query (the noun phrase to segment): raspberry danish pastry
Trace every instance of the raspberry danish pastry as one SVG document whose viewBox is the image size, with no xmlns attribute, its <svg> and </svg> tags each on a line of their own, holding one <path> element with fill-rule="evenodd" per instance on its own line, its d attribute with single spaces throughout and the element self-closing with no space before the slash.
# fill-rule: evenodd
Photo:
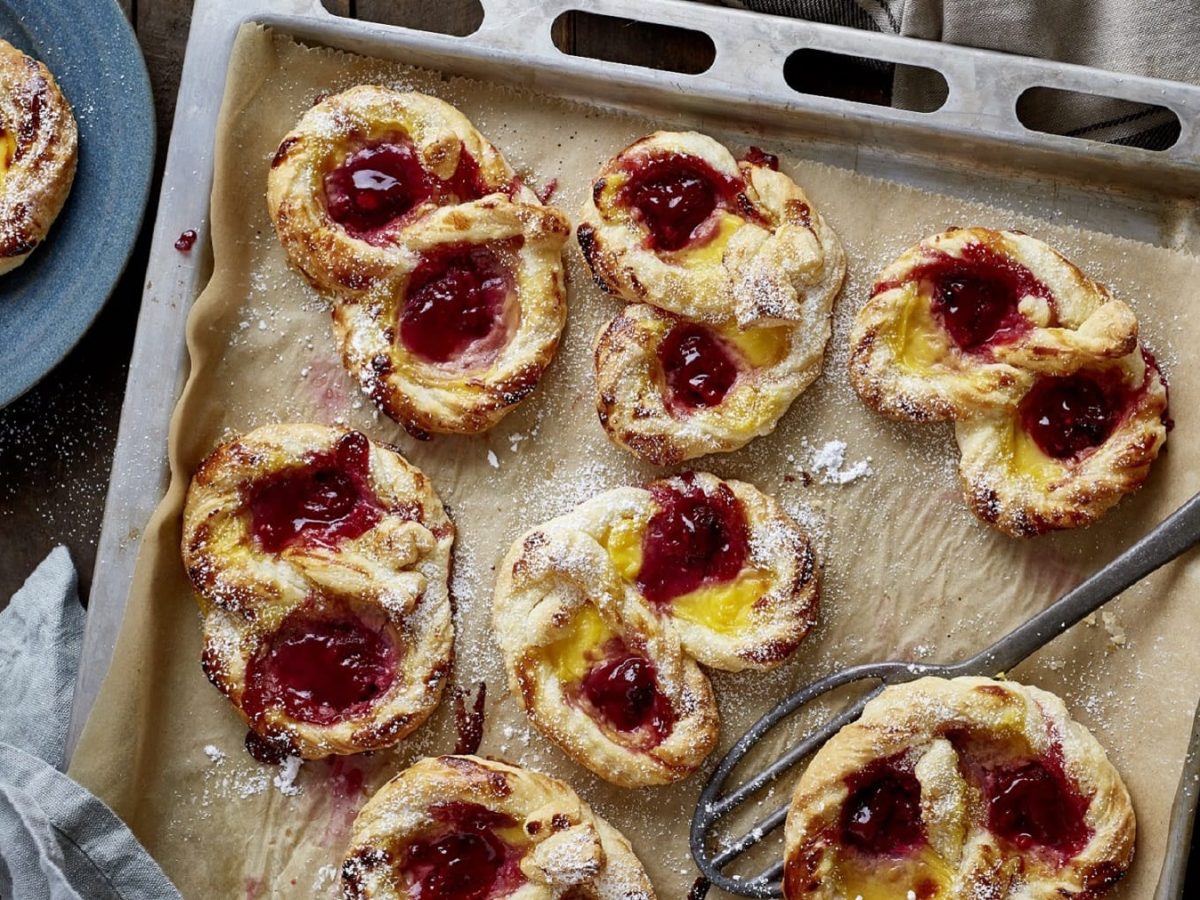
<svg viewBox="0 0 1200 900">
<path fill-rule="evenodd" d="M 44 239 L 63 206 L 72 186 L 77 164 L 77 125 L 71 108 L 48 69 L 4 40 L 0 40 L 0 275 L 20 266 Z"/>
<path fill-rule="evenodd" d="M 1045 243 L 1022 233 L 974 228 L 957 228 L 928 238 L 904 253 L 877 277 L 869 303 L 858 313 L 851 336 L 850 379 L 861 398 L 875 410 L 895 419 L 920 422 L 963 418 L 979 410 L 1009 407 L 1039 373 L 1068 374 L 1092 360 L 1123 358 L 1137 344 L 1137 322 L 1132 311 Z"/>
<path fill-rule="evenodd" d="M 496 194 L 484 199 L 432 211 L 408 235 L 406 260 L 363 299 L 335 304 L 332 315 L 346 366 L 380 407 L 418 437 L 423 433 L 474 433 L 490 428 L 534 389 L 556 351 L 567 313 L 561 249 L 569 233 L 569 224 L 557 209 L 514 203 Z"/>
<path fill-rule="evenodd" d="M 730 671 L 772 668 L 793 652 L 815 622 L 819 593 L 819 573 L 810 540 L 773 500 L 750 485 L 700 473 L 689 473 L 640 488 L 621 488 L 604 493 L 519 538 L 502 563 L 494 600 L 494 622 L 513 692 L 535 724 L 579 763 L 618 785 L 637 786 L 677 781 L 696 769 L 716 743 L 718 724 L 711 686 L 695 662 Z"/>
<path fill-rule="evenodd" d="M 1126 873 L 1134 852 L 1135 820 L 1127 789 L 1094 737 L 1070 717 L 1060 698 L 1036 688 L 983 678 L 927 679 L 889 688 L 868 704 L 858 721 L 841 729 L 814 757 L 797 786 L 787 818 L 784 896 L 792 900 L 919 896 L 928 900 L 983 897 L 1007 900 L 1022 898 L 1098 897 Z"/>
<path fill-rule="evenodd" d="M 595 359 L 598 417 L 612 440 L 642 459 L 658 465 L 673 465 L 702 455 L 737 450 L 756 437 L 770 433 L 796 397 L 812 383 L 820 373 L 825 345 L 830 333 L 828 309 L 808 327 L 765 323 L 742 330 L 733 324 L 713 325 L 683 319 L 646 304 L 629 305 L 604 328 L 596 342 Z"/>
<path fill-rule="evenodd" d="M 654 900 L 654 890 L 627 839 L 598 815 L 563 781 L 493 760 L 470 756 L 425 757 L 384 785 L 361 810 L 354 824 L 342 874 L 343 896 L 348 900 L 610 900 Z"/>
<path fill-rule="evenodd" d="M 712 323 L 736 322 L 741 327 L 768 322 L 811 323 L 829 310 L 845 278 L 845 257 L 840 241 L 794 181 L 777 170 L 777 159 L 758 150 L 739 163 L 722 144 L 700 133 L 657 132 L 638 140 L 607 163 L 594 183 L 577 232 L 580 247 L 599 285 L 631 303 L 648 303 L 685 317 Z"/>
<path fill-rule="evenodd" d="M 333 316 L 346 366 L 384 411 L 419 438 L 433 433 L 474 433 L 491 427 L 532 390 L 555 353 L 567 314 L 561 250 L 571 227 L 562 212 L 544 205 L 459 111 L 435 98 L 365 84 L 324 100 L 308 110 L 277 150 L 268 181 L 268 205 L 287 258 L 333 303 Z"/>
<path fill-rule="evenodd" d="M 326 98 L 311 107 L 278 146 L 268 178 L 268 208 L 289 261 L 322 293 L 341 295 L 359 293 L 403 263 L 409 233 L 431 209 L 477 200 L 497 192 L 525 203 L 539 203 L 532 191 L 522 186 L 507 162 L 458 109 L 434 97 L 414 92 L 399 92 L 376 85 L 361 85 Z"/>
<path fill-rule="evenodd" d="M 967 227 L 931 237 L 904 254 L 878 277 L 871 301 L 859 312 L 851 337 L 851 381 L 866 404 L 892 418 L 914 421 L 953 420 L 961 454 L 960 469 L 968 502 L 979 519 L 1017 537 L 1090 524 L 1143 483 L 1166 438 L 1167 389 L 1153 358 L 1138 345 L 1138 324 L 1132 311 L 1054 250 L 1028 235 Z"/>
<path fill-rule="evenodd" d="M 439 703 L 454 644 L 447 576 L 455 530 L 427 478 L 393 451 L 372 443 L 360 433 L 312 425 L 269 425 L 215 448 L 191 481 L 184 512 L 182 554 L 204 616 L 204 670 L 270 752 L 313 758 L 371 750 L 398 742 L 422 723 Z"/>
<path fill-rule="evenodd" d="M 1117 360 L 1095 362 L 1068 375 L 1040 375 L 1011 409 L 956 421 L 956 435 L 961 453 L 960 469 L 968 502 L 979 518 L 1016 537 L 1090 524 L 1143 484 L 1166 438 L 1167 386 L 1152 356 L 1139 349 Z"/>
</svg>

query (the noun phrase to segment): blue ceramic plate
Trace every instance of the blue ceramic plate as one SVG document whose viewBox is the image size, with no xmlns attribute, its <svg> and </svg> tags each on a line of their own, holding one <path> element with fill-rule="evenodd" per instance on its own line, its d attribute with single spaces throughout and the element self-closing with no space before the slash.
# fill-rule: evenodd
<svg viewBox="0 0 1200 900">
<path fill-rule="evenodd" d="M 119 278 L 136 241 L 148 197 L 154 158 L 154 113 L 148 77 L 135 36 L 115 0 L 0 0 L 0 37 L 46 64 L 74 109 L 79 129 L 79 164 L 71 194 L 43 244 L 18 269 L 0 277 L 0 408 L 25 392 L 67 354 L 95 319 Z"/>
</svg>

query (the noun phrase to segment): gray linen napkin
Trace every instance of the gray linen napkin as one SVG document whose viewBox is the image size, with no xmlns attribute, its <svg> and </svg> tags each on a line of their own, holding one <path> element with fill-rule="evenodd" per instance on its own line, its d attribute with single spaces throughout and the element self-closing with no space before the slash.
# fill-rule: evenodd
<svg viewBox="0 0 1200 900">
<path fill-rule="evenodd" d="M 44 560 L 0 614 L 0 898 L 16 900 L 178 900 L 180 895 L 122 822 L 104 804 L 60 771 L 64 761 L 65 739 L 82 640 L 84 616 L 77 595 L 75 572 L 66 549 L 59 546 Z"/>
<path fill-rule="evenodd" d="M 945 0 L 723 0 L 730 6 L 924 39 L 1068 62 L 1114 71 L 1200 84 L 1200 2 L 1193 0 Z M 1038 91 L 1021 104 L 1021 113 L 1028 126 L 1053 133 L 1159 149 L 1172 145 L 1180 130 L 1174 116 L 1151 106 L 1083 95 L 1057 96 Z M 893 104 L 901 108 L 926 109 L 939 105 L 929 100 L 940 92 L 943 83 L 922 70 L 898 65 L 894 69 Z"/>
</svg>

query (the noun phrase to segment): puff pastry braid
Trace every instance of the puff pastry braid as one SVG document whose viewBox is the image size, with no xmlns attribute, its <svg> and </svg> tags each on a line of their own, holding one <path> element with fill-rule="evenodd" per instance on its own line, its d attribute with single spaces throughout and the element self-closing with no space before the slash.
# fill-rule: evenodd
<svg viewBox="0 0 1200 900">
<path fill-rule="evenodd" d="M 501 564 L 494 601 L 494 624 L 513 692 L 535 725 L 574 759 L 609 781 L 628 787 L 677 781 L 695 770 L 714 746 L 718 732 L 717 712 L 709 682 L 695 661 L 726 671 L 772 668 L 793 652 L 815 622 L 819 596 L 819 571 L 809 538 L 771 499 L 750 485 L 701 473 L 689 473 L 638 488 L 628 487 L 605 492 L 519 538 Z"/>
<path fill-rule="evenodd" d="M 455 530 L 427 478 L 392 450 L 372 443 L 360 433 L 313 425 L 268 425 L 217 447 L 200 466 L 190 486 L 184 512 L 182 554 L 203 613 L 203 670 L 259 738 L 258 745 L 307 758 L 359 752 L 395 744 L 420 725 L 437 706 L 449 669 L 454 639 L 447 579 Z"/>
<path fill-rule="evenodd" d="M 1090 524 L 1143 482 L 1166 437 L 1167 389 L 1155 361 L 1138 343 L 1138 324 L 1132 310 L 1046 244 L 1023 233 L 961 227 L 921 241 L 880 274 L 869 302 L 858 314 L 851 336 L 850 376 L 855 389 L 868 405 L 891 418 L 920 422 L 953 419 L 962 456 L 960 468 L 968 501 L 980 519 L 1016 536 Z"/>
<path fill-rule="evenodd" d="M 77 125 L 71 108 L 48 69 L 7 42 L 0 39 L 0 275 L 21 265 L 44 239 L 63 206 L 72 186 L 77 164 Z"/>
<path fill-rule="evenodd" d="M 633 303 L 608 323 L 596 340 L 595 357 L 599 417 L 612 439 L 643 459 L 665 466 L 714 452 L 730 452 L 771 431 L 795 398 L 818 377 L 830 331 L 831 306 L 844 281 L 846 266 L 841 243 L 795 182 L 777 170 L 777 159 L 756 149 L 741 163 L 723 146 L 703 134 L 658 132 L 633 144 L 607 164 L 594 186 L 576 236 L 599 285 Z"/>
<path fill-rule="evenodd" d="M 342 871 L 343 896 L 348 900 L 592 900 L 654 900 L 654 891 L 628 840 L 598 815 L 564 782 L 498 761 L 471 756 L 424 758 L 385 784 L 358 814 Z"/>
<path fill-rule="evenodd" d="M 828 900 L 889 898 L 1023 900 L 1099 897 L 1126 873 L 1134 852 L 1135 820 L 1127 789 L 1095 738 L 1071 717 L 1059 697 L 1037 688 L 983 678 L 925 679 L 889 688 L 868 704 L 858 721 L 841 729 L 814 757 L 797 786 L 787 818 L 784 894 L 790 900 Z"/>
<path fill-rule="evenodd" d="M 307 111 L 278 147 L 268 180 L 268 206 L 287 257 L 332 304 L 345 365 L 377 403 L 413 434 L 478 432 L 490 428 L 533 389 L 555 352 L 567 315 L 561 252 L 570 228 L 562 212 L 545 206 L 459 111 L 434 97 L 364 84 L 323 100 Z"/>
</svg>

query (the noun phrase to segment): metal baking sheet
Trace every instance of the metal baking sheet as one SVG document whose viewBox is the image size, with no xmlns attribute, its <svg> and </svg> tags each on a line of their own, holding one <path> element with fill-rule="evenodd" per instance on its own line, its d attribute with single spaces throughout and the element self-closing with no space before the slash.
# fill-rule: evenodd
<svg viewBox="0 0 1200 900">
<path fill-rule="evenodd" d="M 648 114 L 662 122 L 700 129 L 736 127 L 801 140 L 809 158 L 915 187 L 1028 211 L 1044 218 L 1164 246 L 1200 250 L 1200 87 L 673 0 L 589 0 L 588 12 L 701 30 L 712 38 L 717 56 L 707 72 L 686 75 L 571 56 L 555 48 L 551 28 L 558 16 L 582 4 L 568 0 L 483 0 L 485 18 L 478 31 L 464 38 L 335 17 L 314 0 L 196 0 L 98 551 L 69 741 L 73 748 L 106 672 L 121 621 L 144 525 L 167 485 L 167 429 L 188 365 L 184 334 L 188 309 L 212 270 L 207 231 L 215 129 L 233 37 L 245 21 L 271 25 L 301 40 L 531 89 L 596 105 Z M 1016 101 L 1026 89 L 1040 86 L 1093 93 L 1170 107 L 1183 128 L 1173 148 L 1156 152 L 1028 131 L 1017 118 Z M 802 47 L 937 69 L 950 87 L 945 104 L 933 113 L 919 113 L 798 93 L 784 81 L 784 62 Z M 181 231 L 195 229 L 201 238 L 189 255 L 173 248 Z"/>
</svg>

